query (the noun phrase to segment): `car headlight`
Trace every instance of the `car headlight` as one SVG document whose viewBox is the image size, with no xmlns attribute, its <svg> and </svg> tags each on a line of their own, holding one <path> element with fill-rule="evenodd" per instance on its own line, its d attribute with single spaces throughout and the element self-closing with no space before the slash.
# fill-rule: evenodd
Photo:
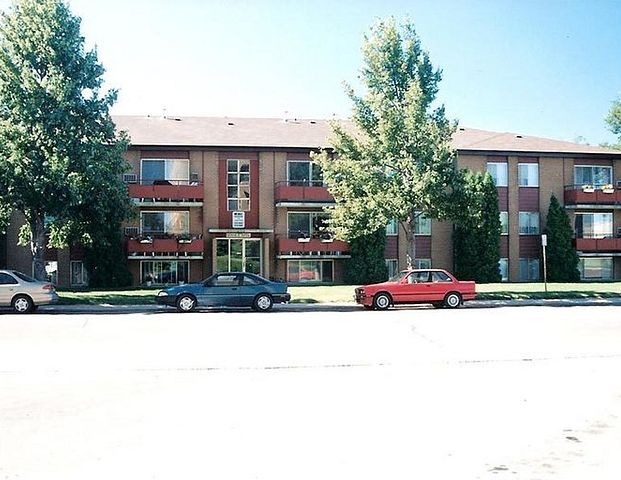
<svg viewBox="0 0 621 480">
<path fill-rule="evenodd" d="M 161 297 L 162 296 L 168 296 L 168 293 L 165 291 L 162 291 L 158 292 L 157 296 Z"/>
</svg>

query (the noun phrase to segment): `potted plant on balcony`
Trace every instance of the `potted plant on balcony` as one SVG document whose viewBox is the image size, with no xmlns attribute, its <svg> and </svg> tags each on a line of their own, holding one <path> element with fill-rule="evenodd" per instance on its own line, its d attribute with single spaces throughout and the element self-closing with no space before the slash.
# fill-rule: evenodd
<svg viewBox="0 0 621 480">
<path fill-rule="evenodd" d="M 189 244 L 192 242 L 192 238 L 190 234 L 181 234 L 177 236 L 177 242 L 180 244 Z"/>
<path fill-rule="evenodd" d="M 595 189 L 594 189 L 593 185 L 589 184 L 585 184 L 581 186 L 583 193 L 594 193 Z"/>
<path fill-rule="evenodd" d="M 614 193 L 614 186 L 611 184 L 606 184 L 601 187 L 601 191 L 604 193 L 608 193 L 610 194 Z"/>
<path fill-rule="evenodd" d="M 138 239 L 139 243 L 144 244 L 152 244 L 153 242 L 153 238 L 150 236 L 146 235 L 142 235 L 138 237 Z"/>
</svg>

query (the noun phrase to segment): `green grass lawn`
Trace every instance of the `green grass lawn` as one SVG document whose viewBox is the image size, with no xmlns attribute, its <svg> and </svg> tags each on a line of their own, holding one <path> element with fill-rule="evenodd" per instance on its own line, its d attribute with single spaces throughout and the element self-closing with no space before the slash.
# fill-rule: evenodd
<svg viewBox="0 0 621 480">
<path fill-rule="evenodd" d="M 588 283 L 548 284 L 548 292 L 545 292 L 543 283 L 511 283 L 485 284 L 477 285 L 477 298 L 491 300 L 522 299 L 567 298 L 594 298 L 621 297 L 621 282 L 613 283 Z M 141 305 L 146 304 L 154 304 L 154 298 L 158 291 L 157 289 L 141 290 L 109 291 L 83 291 L 79 292 L 59 291 L 60 305 L 83 304 Z M 334 303 L 353 302 L 354 286 L 348 285 L 336 285 L 334 286 L 292 286 L 288 288 L 292 296 L 292 303 Z"/>
</svg>

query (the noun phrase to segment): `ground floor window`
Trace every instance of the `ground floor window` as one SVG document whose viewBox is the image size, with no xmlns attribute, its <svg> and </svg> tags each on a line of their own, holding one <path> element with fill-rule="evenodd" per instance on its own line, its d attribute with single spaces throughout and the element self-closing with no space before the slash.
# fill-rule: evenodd
<svg viewBox="0 0 621 480">
<path fill-rule="evenodd" d="M 540 263 L 539 258 L 519 258 L 520 274 L 520 281 L 540 281 Z"/>
<path fill-rule="evenodd" d="M 581 257 L 579 263 L 579 269 L 582 280 L 613 280 L 614 276 L 613 259 L 612 257 Z"/>
<path fill-rule="evenodd" d="M 501 281 L 503 282 L 507 282 L 509 278 L 508 273 L 508 258 L 500 258 L 499 263 L 499 269 L 501 277 Z"/>
<path fill-rule="evenodd" d="M 71 286 L 84 286 L 88 284 L 88 277 L 86 269 L 82 261 L 71 261 Z"/>
<path fill-rule="evenodd" d="M 216 272 L 229 272 L 242 271 L 261 275 L 261 239 L 216 239 Z"/>
<path fill-rule="evenodd" d="M 187 283 L 189 280 L 189 261 L 141 261 L 141 275 L 142 283 L 147 285 L 156 284 L 170 284 Z"/>
<path fill-rule="evenodd" d="M 419 269 L 427 269 L 431 268 L 431 259 L 415 259 L 414 264 L 414 268 Z"/>
<path fill-rule="evenodd" d="M 386 259 L 385 261 L 388 272 L 388 277 L 389 279 L 395 277 L 399 272 L 398 260 L 396 259 Z"/>
<path fill-rule="evenodd" d="M 334 279 L 333 275 L 333 260 L 289 260 L 287 263 L 287 280 L 290 282 L 313 282 L 332 283 Z"/>
<path fill-rule="evenodd" d="M 58 261 L 45 261 L 46 281 L 58 286 Z"/>
</svg>

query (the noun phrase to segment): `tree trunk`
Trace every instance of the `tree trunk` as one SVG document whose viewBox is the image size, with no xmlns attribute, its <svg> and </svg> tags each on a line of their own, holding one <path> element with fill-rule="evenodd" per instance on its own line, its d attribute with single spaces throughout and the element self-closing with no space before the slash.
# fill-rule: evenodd
<svg viewBox="0 0 621 480">
<path fill-rule="evenodd" d="M 31 219 L 29 223 L 31 228 L 31 243 L 30 241 L 33 267 L 33 275 L 38 280 L 46 280 L 45 261 L 45 251 L 46 247 L 45 234 L 45 217 L 41 212 L 33 214 L 34 218 Z"/>
<path fill-rule="evenodd" d="M 415 264 L 416 254 L 416 249 L 415 224 L 416 216 L 413 211 L 402 224 L 405 234 L 408 247 L 406 252 L 407 268 L 410 269 L 414 268 Z"/>
</svg>

